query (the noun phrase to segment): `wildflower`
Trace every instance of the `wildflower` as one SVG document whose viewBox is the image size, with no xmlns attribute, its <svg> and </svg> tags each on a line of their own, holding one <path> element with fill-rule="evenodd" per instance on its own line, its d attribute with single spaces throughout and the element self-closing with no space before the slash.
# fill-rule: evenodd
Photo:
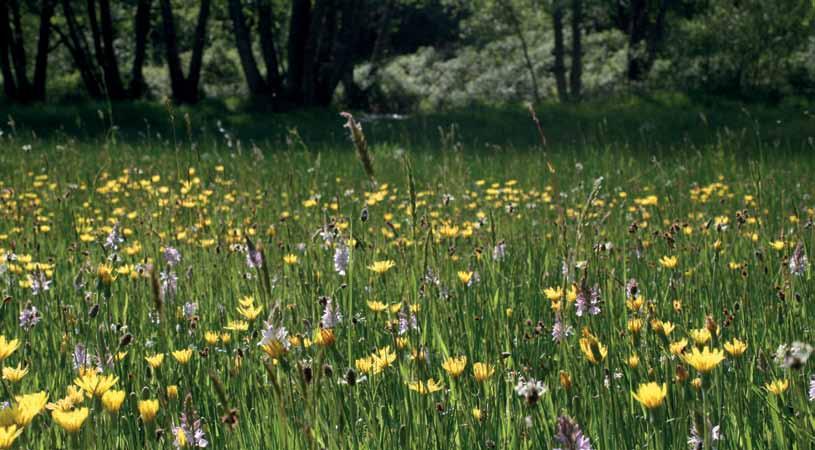
<svg viewBox="0 0 815 450">
<path fill-rule="evenodd" d="M 399 313 L 398 318 L 398 334 L 401 336 L 405 334 L 411 330 L 418 330 L 418 321 L 416 315 L 409 311 L 408 305 L 403 305 Z"/>
<path fill-rule="evenodd" d="M 204 448 L 208 446 L 208 442 L 204 433 L 200 419 L 196 419 L 191 423 L 185 413 L 182 413 L 179 426 L 173 426 L 172 431 L 174 438 L 173 442 L 176 448 L 193 447 Z"/>
<path fill-rule="evenodd" d="M 240 320 L 234 321 L 236 320 L 230 320 L 224 328 L 225 330 L 234 331 L 248 331 L 249 326 L 248 322 Z M 222 338 L 223 340 L 223 335 Z"/>
<path fill-rule="evenodd" d="M 115 376 L 111 375 L 104 376 L 95 371 L 89 371 L 74 380 L 74 384 L 85 392 L 88 397 L 101 396 L 111 388 L 118 382 L 119 378 Z"/>
<path fill-rule="evenodd" d="M 564 294 L 563 288 L 559 287 L 554 288 L 550 287 L 545 289 L 544 290 L 544 294 L 548 300 L 555 302 L 560 300 Z"/>
<path fill-rule="evenodd" d="M 121 390 L 109 390 L 102 395 L 101 400 L 103 406 L 105 410 L 111 413 L 117 413 L 120 409 L 125 399 L 126 395 L 125 391 Z"/>
<path fill-rule="evenodd" d="M 184 317 L 188 320 L 192 320 L 197 315 L 198 309 L 198 304 L 193 302 L 186 302 L 183 307 L 183 311 Z"/>
<path fill-rule="evenodd" d="M 32 304 L 28 304 L 21 312 L 19 318 L 19 326 L 26 331 L 31 330 L 41 319 L 38 309 Z"/>
<path fill-rule="evenodd" d="M 385 260 L 383 261 L 376 261 L 371 265 L 368 266 L 368 269 L 378 274 L 383 274 L 388 271 L 396 265 L 394 261 L 390 260 Z"/>
<path fill-rule="evenodd" d="M 119 244 L 125 241 L 124 240 L 119 231 L 119 225 L 117 222 L 112 228 L 109 234 L 107 235 L 103 244 L 104 247 L 110 249 L 114 252 L 118 250 Z"/>
<path fill-rule="evenodd" d="M 687 441 L 688 445 L 691 450 L 702 450 L 704 445 L 704 438 L 698 431 L 696 423 L 692 423 L 690 433 L 691 433 Z M 711 431 L 710 440 L 711 442 L 715 442 L 720 440 L 721 436 L 720 429 L 720 425 L 711 426 L 710 421 L 706 420 Z"/>
<path fill-rule="evenodd" d="M 475 378 L 477 382 L 482 382 L 490 378 L 494 374 L 495 370 L 494 366 L 490 364 L 478 362 L 473 364 L 473 373 Z"/>
<path fill-rule="evenodd" d="M 176 385 L 170 385 L 166 387 L 166 393 L 168 398 L 171 399 L 176 399 L 178 396 L 178 386 Z"/>
<path fill-rule="evenodd" d="M 288 330 L 283 326 L 278 327 L 269 322 L 265 323 L 266 328 L 263 332 L 262 338 L 257 345 L 272 358 L 277 358 L 289 351 L 290 345 L 288 337 Z"/>
<path fill-rule="evenodd" d="M 633 354 L 627 358 L 626 362 L 628 366 L 632 369 L 636 369 L 639 366 L 640 360 L 638 356 L 639 355 Z"/>
<path fill-rule="evenodd" d="M 206 331 L 204 335 L 204 340 L 210 345 L 216 345 L 219 340 L 219 334 L 215 332 L 211 331 Z"/>
<path fill-rule="evenodd" d="M 333 255 L 334 270 L 341 276 L 345 276 L 347 271 L 350 260 L 350 252 L 349 247 L 343 244 L 340 244 L 335 247 L 334 257 Z"/>
<path fill-rule="evenodd" d="M 326 301 L 321 319 L 321 323 L 322 327 L 327 328 L 334 328 L 342 322 L 343 318 L 342 314 L 338 306 L 336 306 L 331 298 L 328 298 Z"/>
<path fill-rule="evenodd" d="M 5 336 L 0 335 L 0 363 L 14 353 L 19 347 L 19 339 L 13 339 L 8 341 Z"/>
<path fill-rule="evenodd" d="M 542 395 L 548 391 L 548 387 L 542 382 L 532 378 L 528 379 L 520 378 L 514 389 L 516 394 L 525 399 L 530 406 L 535 405 Z"/>
<path fill-rule="evenodd" d="M 682 354 L 685 350 L 688 344 L 688 340 L 684 338 L 676 342 L 670 343 L 669 348 L 671 353 L 678 356 Z"/>
<path fill-rule="evenodd" d="M 608 352 L 606 347 L 598 340 L 592 336 L 579 339 L 580 347 L 587 360 L 593 364 L 598 364 L 606 358 Z"/>
<path fill-rule="evenodd" d="M 180 364 L 184 365 L 188 363 L 193 353 L 192 349 L 185 349 L 183 350 L 179 350 L 171 352 L 174 359 Z"/>
<path fill-rule="evenodd" d="M 638 284 L 636 279 L 632 278 L 627 282 L 625 291 L 627 299 L 635 299 L 638 295 Z"/>
<path fill-rule="evenodd" d="M 784 344 L 780 345 L 776 351 L 774 358 L 775 361 L 780 367 L 785 368 L 799 369 L 806 364 L 813 351 L 813 347 L 808 344 L 796 341 L 790 345 Z"/>
<path fill-rule="evenodd" d="M 140 417 L 144 423 L 148 423 L 152 422 L 155 418 L 158 412 L 159 408 L 159 404 L 158 400 L 140 400 L 137 406 L 139 413 Z"/>
<path fill-rule="evenodd" d="M 165 247 L 162 255 L 166 263 L 169 267 L 173 267 L 179 264 L 181 260 L 181 255 L 179 251 L 173 247 Z"/>
<path fill-rule="evenodd" d="M 643 320 L 639 318 L 631 318 L 633 319 L 629 319 L 627 323 L 627 327 L 628 331 L 635 335 L 639 333 L 641 330 L 643 326 Z"/>
<path fill-rule="evenodd" d="M 670 322 L 663 322 L 662 325 L 662 332 L 665 337 L 669 337 L 675 328 L 674 324 Z"/>
<path fill-rule="evenodd" d="M 330 328 L 318 328 L 314 334 L 314 343 L 322 347 L 327 347 L 331 346 L 335 342 L 336 338 L 332 329 Z"/>
<path fill-rule="evenodd" d="M 457 274 L 459 281 L 466 286 L 470 286 L 473 278 L 474 272 L 470 271 L 458 271 Z"/>
<path fill-rule="evenodd" d="M 429 378 L 426 382 L 418 381 L 412 382 L 408 384 L 409 389 L 417 392 L 421 394 L 428 394 L 436 392 L 443 389 L 443 385 L 432 378 Z"/>
<path fill-rule="evenodd" d="M 374 312 L 380 312 L 384 311 L 388 308 L 386 304 L 380 301 L 372 300 L 374 301 L 367 301 L 366 303 L 369 309 L 373 311 Z"/>
<path fill-rule="evenodd" d="M 707 344 L 710 340 L 712 336 L 711 332 L 706 328 L 702 328 L 698 329 L 690 330 L 690 336 L 694 341 L 696 345 L 703 345 Z"/>
<path fill-rule="evenodd" d="M 12 425 L 5 427 L 0 427 L 0 449 L 10 449 L 15 441 L 23 432 L 23 428 L 16 425 Z"/>
<path fill-rule="evenodd" d="M 780 395 L 786 391 L 789 387 L 789 380 L 783 379 L 781 380 L 777 379 L 765 384 L 765 387 L 767 390 L 769 392 L 776 395 Z"/>
<path fill-rule="evenodd" d="M 675 256 L 664 256 L 660 258 L 659 262 L 662 267 L 669 269 L 673 269 L 677 266 L 678 262 L 678 258 Z"/>
<path fill-rule="evenodd" d="M 472 408 L 471 413 L 474 419 L 479 422 L 482 420 L 484 415 L 482 410 L 478 408 Z"/>
<path fill-rule="evenodd" d="M 572 386 L 572 381 L 571 376 L 568 372 L 564 371 L 560 371 L 559 374 L 559 382 L 561 386 L 563 389 L 569 391 Z"/>
<path fill-rule="evenodd" d="M 259 251 L 253 248 L 248 248 L 246 252 L 246 264 L 249 269 L 260 269 L 263 264 L 263 254 Z"/>
<path fill-rule="evenodd" d="M 770 241 L 770 247 L 777 251 L 782 251 L 785 247 L 785 242 L 782 240 L 777 240 L 773 241 Z"/>
<path fill-rule="evenodd" d="M 97 275 L 100 283 L 106 286 L 110 286 L 116 278 L 113 272 L 112 266 L 105 264 L 100 264 L 97 269 Z"/>
<path fill-rule="evenodd" d="M 815 401 L 815 377 L 812 377 L 810 380 L 808 395 L 810 401 Z"/>
<path fill-rule="evenodd" d="M 160 367 L 162 364 L 164 360 L 165 355 L 162 353 L 161 353 L 150 356 L 144 358 L 152 369 L 156 369 Z"/>
<path fill-rule="evenodd" d="M 576 296 L 575 303 L 575 310 L 578 317 L 582 316 L 588 312 L 591 315 L 598 315 L 601 311 L 599 305 L 601 301 L 600 298 L 600 292 L 599 287 L 596 285 L 587 292 L 585 289 L 580 289 Z"/>
<path fill-rule="evenodd" d="M 15 383 L 20 381 L 27 375 L 29 371 L 29 367 L 22 368 L 19 363 L 16 368 L 12 367 L 2 367 L 2 378 L 10 382 Z"/>
<path fill-rule="evenodd" d="M 88 408 L 84 407 L 72 411 L 54 410 L 51 413 L 52 417 L 57 424 L 66 431 L 70 433 L 75 433 L 81 428 L 85 420 L 87 419 L 89 412 Z"/>
<path fill-rule="evenodd" d="M 574 333 L 573 327 L 563 324 L 559 317 L 557 317 L 552 329 L 552 337 L 553 341 L 560 343 Z"/>
<path fill-rule="evenodd" d="M 459 356 L 459 357 L 446 358 L 442 364 L 442 368 L 453 378 L 458 378 L 463 372 L 466 366 L 467 362 L 467 356 Z"/>
<path fill-rule="evenodd" d="M 501 241 L 497 243 L 493 249 L 492 256 L 493 260 L 499 261 L 505 258 L 506 254 L 506 245 L 505 241 Z"/>
<path fill-rule="evenodd" d="M 29 278 L 30 287 L 33 295 L 39 295 L 40 293 L 49 291 L 53 280 L 48 279 L 44 271 L 38 269 L 33 275 L 29 275 L 28 280 Z"/>
<path fill-rule="evenodd" d="M 736 357 L 740 356 L 746 351 L 747 347 L 747 343 L 736 338 L 733 338 L 731 341 L 724 344 L 724 348 L 730 356 Z"/>
<path fill-rule="evenodd" d="M 712 352 L 707 346 L 700 352 L 698 348 L 694 347 L 691 352 L 683 355 L 683 360 L 689 365 L 701 373 L 708 373 L 717 367 L 725 358 L 723 351 L 714 349 Z"/>
<path fill-rule="evenodd" d="M 648 383 L 640 384 L 636 393 L 632 393 L 633 397 L 647 409 L 654 409 L 661 406 L 667 394 L 667 384 L 663 383 L 661 386 L 655 382 L 650 382 Z"/>
<path fill-rule="evenodd" d="M 377 374 L 383 371 L 393 363 L 396 359 L 396 354 L 391 349 L 389 345 L 380 349 L 372 355 L 373 373 Z"/>
<path fill-rule="evenodd" d="M 177 292 L 178 278 L 174 271 L 165 270 L 159 273 L 160 283 L 160 292 L 162 298 L 170 300 L 174 298 Z"/>
<path fill-rule="evenodd" d="M 564 415 L 560 415 L 557 420 L 555 439 L 561 447 L 558 447 L 553 450 L 592 450 L 590 440 L 583 433 L 579 425 L 571 417 Z"/>
<path fill-rule="evenodd" d="M 800 276 L 807 270 L 808 266 L 808 259 L 805 253 L 803 244 L 799 242 L 790 258 L 789 263 L 789 267 L 790 271 L 793 275 Z"/>
<path fill-rule="evenodd" d="M 43 391 L 40 392 L 15 396 L 16 403 L 8 410 L 9 416 L 12 422 L 21 427 L 29 425 L 33 419 L 37 415 L 45 408 L 49 396 Z M 6 423 L 8 419 L 3 419 L 1 425 L 9 425 L 12 423 Z"/>
<path fill-rule="evenodd" d="M 283 257 L 283 262 L 287 265 L 293 265 L 297 264 L 299 260 L 297 255 L 293 254 L 288 254 Z"/>
<path fill-rule="evenodd" d="M 237 311 L 242 317 L 249 321 L 253 321 L 259 316 L 263 309 L 262 305 L 249 304 L 245 306 L 244 305 L 238 306 Z"/>
</svg>

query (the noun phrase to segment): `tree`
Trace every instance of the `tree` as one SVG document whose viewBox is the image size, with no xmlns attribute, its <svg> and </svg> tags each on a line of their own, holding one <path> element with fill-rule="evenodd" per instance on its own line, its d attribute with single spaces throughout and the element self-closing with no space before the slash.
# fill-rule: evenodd
<svg viewBox="0 0 815 450">
<path fill-rule="evenodd" d="M 42 0 L 36 3 L 35 9 L 38 13 L 39 24 L 33 76 L 33 80 L 29 78 L 25 39 L 25 33 L 22 26 L 23 14 L 18 0 L 1 0 L 0 5 L 0 67 L 3 77 L 4 91 L 8 99 L 22 103 L 45 100 L 48 57 L 50 50 L 50 36 L 52 31 L 51 20 L 54 14 L 55 0 Z"/>
<path fill-rule="evenodd" d="M 130 86 L 126 88 L 121 74 L 115 42 L 117 38 L 117 31 L 114 24 L 110 0 L 87 0 L 83 16 L 78 16 L 74 7 L 75 0 L 62 0 L 61 3 L 67 31 L 57 30 L 74 61 L 89 95 L 94 98 L 109 98 L 113 100 L 122 100 L 142 97 L 146 92 L 142 71 L 145 59 L 147 36 L 150 30 L 150 16 L 151 0 L 138 0 L 134 22 L 135 42 L 134 58 L 132 64 Z M 90 34 L 90 45 L 87 41 Z"/>
<path fill-rule="evenodd" d="M 616 0 L 612 16 L 617 28 L 627 34 L 629 41 L 627 71 L 627 78 L 631 81 L 643 81 L 652 67 L 665 36 L 666 20 L 668 9 L 679 4 L 678 0 Z"/>
<path fill-rule="evenodd" d="M 265 77 L 261 72 L 252 49 L 252 37 L 243 11 L 244 7 L 241 0 L 229 0 L 228 4 L 229 12 L 233 25 L 236 46 L 248 88 L 250 97 L 255 100 L 262 98 L 273 105 L 279 100 L 282 85 L 277 52 L 274 44 L 272 8 L 268 0 L 257 0 L 255 11 L 257 18 L 261 52 L 266 70 Z"/>
<path fill-rule="evenodd" d="M 182 67 L 171 0 L 160 0 L 161 12 L 164 35 L 164 42 L 173 100 L 178 103 L 195 103 L 200 99 L 199 86 L 203 57 L 206 42 L 207 24 L 210 13 L 211 0 L 201 0 L 199 7 L 194 35 L 192 53 L 186 77 Z"/>
</svg>

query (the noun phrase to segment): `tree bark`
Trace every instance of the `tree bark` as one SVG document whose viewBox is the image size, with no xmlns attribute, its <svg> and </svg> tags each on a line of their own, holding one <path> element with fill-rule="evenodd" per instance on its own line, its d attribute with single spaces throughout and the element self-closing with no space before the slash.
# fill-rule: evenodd
<svg viewBox="0 0 815 450">
<path fill-rule="evenodd" d="M 569 76 L 570 82 L 570 100 L 576 102 L 580 100 L 582 95 L 582 58 L 583 54 L 582 45 L 582 35 L 583 7 L 582 0 L 572 0 L 572 11 L 571 24 L 572 38 L 571 67 Z"/>
<path fill-rule="evenodd" d="M 247 84 L 250 96 L 255 97 L 264 96 L 268 92 L 268 88 L 264 79 L 260 72 L 256 59 L 252 50 L 252 39 L 246 21 L 241 0 L 229 0 L 228 3 L 229 14 L 232 21 L 236 47 L 238 52 L 242 68 Z"/>
<path fill-rule="evenodd" d="M 78 23 L 70 0 L 62 0 L 62 5 L 63 13 L 68 29 L 68 35 L 63 37 L 63 41 L 71 54 L 85 86 L 89 96 L 95 99 L 100 99 L 104 97 L 104 92 L 101 80 L 94 66 L 88 44 Z"/>
<path fill-rule="evenodd" d="M 99 0 L 99 6 L 101 29 L 102 58 L 101 65 L 104 75 L 107 90 L 109 97 L 113 100 L 121 100 L 126 99 L 128 95 L 124 87 L 114 46 L 115 32 L 113 25 L 110 4 L 110 0 Z"/>
<path fill-rule="evenodd" d="M 137 6 L 136 15 L 134 20 L 135 42 L 134 57 L 131 72 L 131 78 L 129 86 L 130 96 L 135 99 L 142 98 L 147 92 L 147 87 L 144 79 L 143 68 L 146 54 L 147 40 L 150 29 L 150 13 L 152 0 L 139 0 Z"/>
<path fill-rule="evenodd" d="M 552 18 L 554 33 L 554 47 L 553 51 L 554 63 L 552 70 L 555 77 L 557 91 L 560 102 L 567 102 L 569 97 L 567 89 L 566 70 L 564 59 L 565 59 L 565 51 L 563 31 L 563 7 L 562 0 L 554 0 L 553 5 Z"/>
<path fill-rule="evenodd" d="M 178 103 L 196 103 L 199 99 L 199 85 L 203 54 L 206 41 L 206 30 L 210 9 L 211 0 L 201 0 L 194 37 L 194 41 L 191 59 L 187 77 L 184 76 L 180 58 L 172 8 L 170 0 L 160 0 L 165 43 L 166 55 L 171 82 L 172 98 Z"/>
<path fill-rule="evenodd" d="M 0 61 L 4 82 L 4 91 L 9 100 L 21 103 L 45 100 L 47 75 L 48 55 L 50 49 L 51 21 L 55 7 L 54 0 L 42 0 L 40 3 L 38 33 L 33 75 L 33 83 L 29 78 L 20 7 L 17 0 L 3 0 L 0 4 L 0 13 L 2 21 L 0 25 Z"/>
<path fill-rule="evenodd" d="M 302 102 L 303 94 L 303 82 L 305 67 L 305 56 L 306 48 L 310 32 L 311 18 L 311 0 L 293 0 L 290 20 L 288 44 L 288 72 L 286 78 L 288 97 L 291 102 L 298 104 Z"/>
<path fill-rule="evenodd" d="M 278 57 L 275 46 L 273 29 L 272 24 L 273 18 L 271 5 L 268 0 L 258 0 L 257 5 L 257 13 L 259 17 L 258 28 L 262 54 L 266 68 L 266 82 L 272 95 L 278 96 L 281 86 L 281 81 Z"/>
</svg>

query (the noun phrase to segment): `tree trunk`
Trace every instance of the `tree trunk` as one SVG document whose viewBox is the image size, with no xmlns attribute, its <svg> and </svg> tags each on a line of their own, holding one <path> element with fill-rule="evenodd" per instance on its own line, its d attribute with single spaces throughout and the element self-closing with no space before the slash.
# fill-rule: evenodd
<svg viewBox="0 0 815 450">
<path fill-rule="evenodd" d="M 172 98 L 178 103 L 196 103 L 199 99 L 199 85 L 203 54 L 206 41 L 206 28 L 210 10 L 210 0 L 201 0 L 198 14 L 193 47 L 188 76 L 184 76 L 180 58 L 172 8 L 170 0 L 160 0 L 165 43 L 166 55 L 171 82 Z"/>
<path fill-rule="evenodd" d="M 506 16 L 509 23 L 520 42 L 526 67 L 531 79 L 532 87 L 532 96 L 535 103 L 540 105 L 540 98 L 537 78 L 529 52 L 529 47 L 523 31 L 522 24 L 513 5 L 505 0 L 501 0 L 497 5 Z"/>
<path fill-rule="evenodd" d="M 104 97 L 102 82 L 95 69 L 87 42 L 81 29 L 80 28 L 71 4 L 71 0 L 62 0 L 63 13 L 68 29 L 68 36 L 63 36 L 63 41 L 71 54 L 85 86 L 89 96 L 95 99 L 100 99 Z"/>
<path fill-rule="evenodd" d="M 302 103 L 303 93 L 303 82 L 305 67 L 305 56 L 306 48 L 310 32 L 311 16 L 311 0 L 293 0 L 291 14 L 288 43 L 288 71 L 286 79 L 289 100 L 296 104 Z"/>
<path fill-rule="evenodd" d="M 9 53 L 11 49 L 11 30 L 8 3 L 4 0 L 0 0 L 0 69 L 2 69 L 3 78 L 4 92 L 7 98 L 13 101 L 17 100 L 18 91 L 12 68 L 11 61 L 9 57 Z"/>
<path fill-rule="evenodd" d="M 580 100 L 582 95 L 582 31 L 581 27 L 583 18 L 583 7 L 582 0 L 572 0 L 572 15 L 571 20 L 572 42 L 570 78 L 570 100 L 576 102 Z"/>
<path fill-rule="evenodd" d="M 147 88 L 143 74 L 143 67 L 146 54 L 147 40 L 150 29 L 150 13 L 152 0 L 138 0 L 138 3 L 134 22 L 135 40 L 134 58 L 131 73 L 131 80 L 129 85 L 130 97 L 135 99 L 142 98 L 147 92 Z"/>
<path fill-rule="evenodd" d="M 258 0 L 257 5 L 257 13 L 259 17 L 258 28 L 263 59 L 266 67 L 266 83 L 270 92 L 273 96 L 278 96 L 281 86 L 281 81 L 278 57 L 275 46 L 272 22 L 273 21 L 272 10 L 269 0 Z"/>
<path fill-rule="evenodd" d="M 43 0 L 40 4 L 38 33 L 33 76 L 33 84 L 29 79 L 23 31 L 21 27 L 22 22 L 19 4 L 16 0 L 3 0 L 0 4 L 0 14 L 2 18 L 0 29 L 0 63 L 4 80 L 4 92 L 11 101 L 23 103 L 45 100 L 47 75 L 48 55 L 50 49 L 51 21 L 55 10 L 54 0 Z"/>
<path fill-rule="evenodd" d="M 122 100 L 128 98 L 121 76 L 117 57 L 114 46 L 115 32 L 113 26 L 109 0 L 99 0 L 102 46 L 102 61 L 101 66 L 103 70 L 108 94 L 112 100 Z"/>
<path fill-rule="evenodd" d="M 228 3 L 229 14 L 233 24 L 233 30 L 236 46 L 248 88 L 250 97 L 256 98 L 267 94 L 268 88 L 264 79 L 260 72 L 256 59 L 252 50 L 252 41 L 243 11 L 243 6 L 241 0 L 229 0 Z"/>
<path fill-rule="evenodd" d="M 554 63 L 552 70 L 555 77 L 558 96 L 561 103 L 568 101 L 567 80 L 566 82 L 565 51 L 563 29 L 563 9 L 562 0 L 554 0 L 553 6 L 552 17 L 554 32 L 554 47 L 553 51 Z"/>
</svg>

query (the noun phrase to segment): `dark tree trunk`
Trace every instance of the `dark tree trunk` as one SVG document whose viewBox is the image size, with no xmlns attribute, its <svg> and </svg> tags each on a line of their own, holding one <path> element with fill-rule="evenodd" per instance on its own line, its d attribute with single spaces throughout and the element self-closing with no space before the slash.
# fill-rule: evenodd
<svg viewBox="0 0 815 450">
<path fill-rule="evenodd" d="M 572 11 L 571 24 L 572 38 L 571 67 L 569 76 L 570 84 L 570 100 L 576 102 L 580 100 L 582 95 L 582 58 L 583 54 L 582 47 L 582 35 L 583 7 L 582 0 L 572 0 Z"/>
<path fill-rule="evenodd" d="M 623 3 L 618 0 L 618 27 L 628 34 L 629 42 L 627 69 L 627 78 L 631 81 L 643 81 L 647 76 L 656 58 L 657 53 L 664 38 L 665 25 L 668 8 L 671 6 L 672 0 L 629 0 L 628 9 L 624 7 Z"/>
<path fill-rule="evenodd" d="M 63 37 L 63 41 L 71 54 L 85 86 L 89 96 L 96 99 L 104 98 L 104 91 L 102 82 L 94 66 L 88 44 L 78 23 L 70 0 L 62 0 L 63 13 L 68 29 L 68 35 Z"/>
<path fill-rule="evenodd" d="M 554 0 L 552 15 L 553 26 L 554 30 L 554 47 L 553 51 L 554 63 L 552 70 L 556 81 L 556 86 L 559 99 L 562 103 L 568 101 L 568 97 L 565 61 L 565 49 L 563 31 L 563 9 L 562 0 Z"/>
<path fill-rule="evenodd" d="M 293 0 L 292 5 L 288 43 L 288 71 L 286 79 L 289 100 L 296 104 L 302 103 L 303 93 L 303 82 L 305 67 L 305 55 L 307 43 L 309 39 L 311 19 L 311 0 Z"/>
<path fill-rule="evenodd" d="M 115 50 L 113 43 L 115 39 L 109 0 L 99 0 L 99 4 L 101 28 L 102 58 L 100 65 L 103 70 L 107 91 L 110 98 L 114 100 L 122 100 L 128 98 L 128 94 L 124 87 L 120 72 Z"/>
<path fill-rule="evenodd" d="M 211 0 L 201 0 L 194 37 L 194 41 L 188 76 L 184 76 L 180 58 L 172 8 L 170 0 L 160 0 L 168 70 L 170 75 L 173 100 L 179 103 L 196 103 L 199 99 L 199 85 L 203 54 L 206 41 L 206 30 L 210 9 Z"/>
<path fill-rule="evenodd" d="M 17 0 L 1 0 L 0 7 L 1 22 L 0 27 L 0 61 L 4 82 L 4 92 L 11 101 L 23 103 L 45 100 L 47 75 L 48 55 L 50 49 L 51 21 L 54 14 L 54 0 L 44 0 L 40 2 L 38 34 L 33 75 L 33 83 L 29 78 L 20 6 Z"/>
<path fill-rule="evenodd" d="M 272 9 L 269 0 L 258 0 L 257 7 L 257 13 L 259 17 L 258 28 L 263 59 L 266 67 L 266 82 L 272 95 L 278 96 L 281 86 L 281 79 L 277 51 L 275 47 L 273 28 L 272 23 L 273 19 L 272 14 Z"/>
<path fill-rule="evenodd" d="M 243 6 L 241 0 L 229 0 L 228 7 L 231 20 L 232 20 L 236 46 L 240 59 L 242 67 L 249 91 L 250 97 L 256 97 L 265 96 L 268 92 L 268 87 L 264 78 L 261 74 L 256 59 L 252 50 L 252 41 L 243 11 Z"/>
<path fill-rule="evenodd" d="M 129 87 L 129 93 L 131 97 L 135 99 L 142 98 L 147 92 L 147 88 L 143 74 L 143 67 L 146 54 L 147 40 L 150 29 L 150 13 L 152 0 L 139 0 L 134 23 L 135 41 L 134 58 L 131 73 L 131 79 Z"/>
</svg>

